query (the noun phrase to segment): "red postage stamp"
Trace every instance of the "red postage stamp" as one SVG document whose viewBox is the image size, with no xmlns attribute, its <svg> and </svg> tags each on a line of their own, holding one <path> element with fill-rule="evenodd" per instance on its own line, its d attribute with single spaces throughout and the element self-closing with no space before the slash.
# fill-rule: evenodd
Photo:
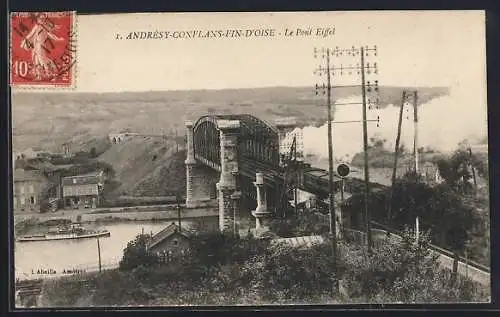
<svg viewBox="0 0 500 317">
<path fill-rule="evenodd" d="M 10 27 L 11 40 L 10 45 L 10 82 L 13 87 L 59 87 L 72 88 L 75 83 L 75 61 L 76 43 L 74 27 L 75 21 L 75 12 L 19 12 L 11 14 Z"/>
</svg>

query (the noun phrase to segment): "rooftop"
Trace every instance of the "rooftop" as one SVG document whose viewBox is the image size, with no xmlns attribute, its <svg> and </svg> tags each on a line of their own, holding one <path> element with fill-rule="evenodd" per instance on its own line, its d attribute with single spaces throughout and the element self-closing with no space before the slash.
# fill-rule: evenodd
<svg viewBox="0 0 500 317">
<path fill-rule="evenodd" d="M 24 164 L 29 168 L 39 170 L 43 172 L 48 172 L 55 171 L 66 170 L 74 166 L 74 164 L 55 165 L 45 160 L 41 159 L 31 159 L 33 160 L 29 160 Z"/>
<path fill-rule="evenodd" d="M 81 175 L 65 177 L 62 180 L 63 187 L 64 186 L 79 185 L 94 184 L 98 184 L 102 181 L 100 179 L 97 175 L 93 174 L 89 175 Z"/>
<path fill-rule="evenodd" d="M 15 169 L 13 175 L 14 182 L 15 181 L 42 181 L 44 178 L 39 171 L 26 170 L 22 169 Z"/>
<path fill-rule="evenodd" d="M 191 230 L 181 227 L 179 231 L 179 226 L 174 222 L 173 222 L 164 229 L 159 232 L 153 236 L 152 240 L 148 247 L 152 248 L 153 247 L 160 243 L 170 236 L 175 233 L 179 233 L 183 236 L 187 238 L 191 238 L 194 234 Z"/>
</svg>

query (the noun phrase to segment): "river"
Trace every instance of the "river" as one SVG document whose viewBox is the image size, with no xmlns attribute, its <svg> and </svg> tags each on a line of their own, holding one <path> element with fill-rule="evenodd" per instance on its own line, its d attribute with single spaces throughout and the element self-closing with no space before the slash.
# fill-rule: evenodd
<svg viewBox="0 0 500 317">
<path fill-rule="evenodd" d="M 72 240 L 40 241 L 34 242 L 15 242 L 14 260 L 15 264 L 16 278 L 25 279 L 54 277 L 64 275 L 66 270 L 83 270 L 87 272 L 98 270 L 98 247 L 96 238 L 88 238 L 90 239 Z M 157 233 L 173 221 L 167 221 L 165 222 L 133 222 L 113 224 L 108 224 L 104 226 L 111 233 L 110 237 L 103 237 L 99 238 L 101 257 L 101 263 L 103 268 L 112 268 L 116 267 L 123 254 L 123 251 L 129 241 L 133 240 L 143 229 L 145 233 Z M 189 224 L 184 221 L 183 226 Z"/>
</svg>

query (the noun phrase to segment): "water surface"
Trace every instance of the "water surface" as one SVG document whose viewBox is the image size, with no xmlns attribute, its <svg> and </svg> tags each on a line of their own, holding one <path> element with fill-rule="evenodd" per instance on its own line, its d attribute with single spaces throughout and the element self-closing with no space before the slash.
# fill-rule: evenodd
<svg viewBox="0 0 500 317">
<path fill-rule="evenodd" d="M 73 240 L 39 241 L 33 242 L 15 242 L 15 248 L 14 257 L 16 277 L 23 279 L 30 278 L 57 276 L 61 275 L 64 270 L 84 270 L 89 271 L 98 269 L 98 254 L 97 238 L 87 238 L 89 239 Z M 101 263 L 104 268 L 115 267 L 123 255 L 123 251 L 129 241 L 133 240 L 136 236 L 142 232 L 155 234 L 170 224 L 171 220 L 165 222 L 137 222 L 114 224 L 110 224 L 102 226 L 111 232 L 110 237 L 100 237 L 99 240 L 101 256 Z M 186 221 L 183 225 L 190 225 Z"/>
</svg>

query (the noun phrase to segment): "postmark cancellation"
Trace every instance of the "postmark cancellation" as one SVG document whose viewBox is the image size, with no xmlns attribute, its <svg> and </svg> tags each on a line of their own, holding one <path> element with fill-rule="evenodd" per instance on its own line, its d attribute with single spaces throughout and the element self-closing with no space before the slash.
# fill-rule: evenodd
<svg viewBox="0 0 500 317">
<path fill-rule="evenodd" d="M 76 75 L 76 12 L 66 11 L 68 12 L 17 12 L 11 13 L 10 20 L 10 82 L 12 87 L 21 88 L 74 88 Z"/>
</svg>

